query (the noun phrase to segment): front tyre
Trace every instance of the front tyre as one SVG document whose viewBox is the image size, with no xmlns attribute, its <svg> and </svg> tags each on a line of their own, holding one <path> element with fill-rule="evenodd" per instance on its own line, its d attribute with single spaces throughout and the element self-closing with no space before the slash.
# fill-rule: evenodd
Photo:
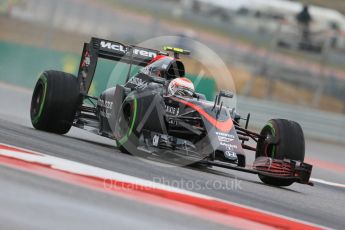
<svg viewBox="0 0 345 230">
<path fill-rule="evenodd" d="M 120 150 L 122 152 L 130 154 L 134 154 L 137 150 L 138 140 L 138 135 L 135 129 L 138 122 L 138 102 L 137 98 L 133 94 L 133 96 L 127 98 L 122 105 L 119 112 L 115 128 L 115 134 L 117 146 Z"/>
<path fill-rule="evenodd" d="M 272 119 L 264 126 L 260 134 L 264 137 L 259 139 L 257 146 L 256 154 L 256 158 L 264 156 L 265 157 L 269 157 L 275 159 L 287 159 L 299 161 L 303 162 L 305 154 L 305 144 L 304 135 L 301 126 L 296 122 L 290 120 L 280 119 Z M 294 180 L 277 178 L 267 176 L 259 175 L 260 180 L 265 183 L 270 185 L 279 186 L 288 186 L 295 182 Z M 268 138 L 273 138 L 277 140 L 277 144 L 270 144 L 264 141 Z"/>
<path fill-rule="evenodd" d="M 33 92 L 31 103 L 30 113 L 32 125 L 39 130 L 60 134 L 64 134 L 69 131 L 72 125 L 74 118 L 79 97 L 78 81 L 76 77 L 70 74 L 58 71 L 54 71 L 46 71 L 41 74 L 37 82 Z"/>
</svg>

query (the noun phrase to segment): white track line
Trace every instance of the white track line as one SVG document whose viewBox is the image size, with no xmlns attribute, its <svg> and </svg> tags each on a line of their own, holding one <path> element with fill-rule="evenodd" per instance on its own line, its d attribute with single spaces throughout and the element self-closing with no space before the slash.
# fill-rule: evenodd
<svg viewBox="0 0 345 230">
<path fill-rule="evenodd" d="M 314 182 L 320 183 L 323 184 L 337 187 L 344 188 L 345 188 L 345 184 L 338 183 L 326 181 L 326 180 L 315 178 L 311 178 L 311 181 Z"/>
</svg>

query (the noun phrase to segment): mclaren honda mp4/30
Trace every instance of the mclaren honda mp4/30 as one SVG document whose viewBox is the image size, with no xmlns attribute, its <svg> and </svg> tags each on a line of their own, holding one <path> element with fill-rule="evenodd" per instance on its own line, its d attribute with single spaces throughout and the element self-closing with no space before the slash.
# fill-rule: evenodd
<svg viewBox="0 0 345 230">
<path fill-rule="evenodd" d="M 164 51 L 160 51 L 96 38 L 92 38 L 89 44 L 85 42 L 77 77 L 67 73 L 51 70 L 43 72 L 38 80 L 33 93 L 30 112 L 32 124 L 36 129 L 59 134 L 65 134 L 74 126 L 115 140 L 120 150 L 140 157 L 162 160 L 174 164 L 213 166 L 257 174 L 263 183 L 278 186 L 288 186 L 295 182 L 309 184 L 312 166 L 304 162 L 305 153 L 304 136 L 300 125 L 293 121 L 282 119 L 271 119 L 259 133 L 248 130 L 249 114 L 243 119 L 223 101 L 232 100 L 233 94 L 228 91 L 220 91 L 214 101 L 207 101 L 205 96 L 196 92 L 193 84 L 185 75 L 184 63 L 179 59 L 179 55 L 189 55 L 189 51 L 171 47 L 164 47 Z M 120 69 L 116 67 L 111 73 L 115 74 L 114 81 L 108 80 L 101 92 L 97 95 L 90 93 L 96 73 L 102 61 L 113 63 L 117 61 L 117 66 L 122 65 Z M 244 149 L 255 152 L 255 159 L 252 165 L 247 165 Z M 239 125 L 241 119 L 246 121 L 244 126 Z M 250 141 L 257 144 L 253 147 L 249 145 Z M 100 77 L 103 81 L 107 76 Z"/>
</svg>

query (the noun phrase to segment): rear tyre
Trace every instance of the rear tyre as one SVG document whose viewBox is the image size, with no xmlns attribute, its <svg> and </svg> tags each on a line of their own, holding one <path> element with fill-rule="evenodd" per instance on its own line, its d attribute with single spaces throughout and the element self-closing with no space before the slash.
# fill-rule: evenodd
<svg viewBox="0 0 345 230">
<path fill-rule="evenodd" d="M 58 71 L 54 71 L 46 71 L 41 74 L 37 82 L 32 96 L 30 113 L 32 125 L 37 129 L 58 134 L 65 134 L 70 130 L 74 118 L 79 97 L 79 92 L 77 78 L 70 74 Z"/>
<path fill-rule="evenodd" d="M 305 151 L 305 143 L 303 131 L 300 125 L 293 121 L 282 119 L 272 119 L 264 126 L 260 134 L 264 137 L 259 139 L 257 146 L 256 157 L 257 158 L 262 156 L 269 157 L 276 159 L 288 159 L 293 160 L 304 161 Z M 279 186 L 288 186 L 295 182 L 294 180 L 286 179 L 279 179 L 267 176 L 259 175 L 260 180 L 265 183 L 270 185 Z M 272 137 L 278 141 L 277 144 L 269 144 L 265 143 L 265 139 Z"/>
</svg>

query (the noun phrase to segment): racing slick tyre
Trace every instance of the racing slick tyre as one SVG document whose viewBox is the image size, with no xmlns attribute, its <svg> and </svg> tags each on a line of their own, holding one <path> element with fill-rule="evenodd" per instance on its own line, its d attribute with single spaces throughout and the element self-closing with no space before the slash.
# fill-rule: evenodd
<svg viewBox="0 0 345 230">
<path fill-rule="evenodd" d="M 118 117 L 115 130 L 116 143 L 121 152 L 129 154 L 130 153 L 134 153 L 136 150 L 138 142 L 138 136 L 135 130 L 136 125 L 137 121 L 138 109 L 138 100 L 134 97 L 129 100 L 128 101 L 128 97 L 122 105 L 119 111 Z"/>
<path fill-rule="evenodd" d="M 270 157 L 274 159 L 288 159 L 293 160 L 304 161 L 305 151 L 305 144 L 304 135 L 301 126 L 297 123 L 293 121 L 282 119 L 272 119 L 264 126 L 260 133 L 263 137 L 259 139 L 257 146 L 256 154 L 256 158 L 264 156 L 266 157 Z M 270 185 L 279 186 L 289 186 L 296 181 L 289 179 L 282 179 L 268 176 L 264 175 L 259 175 L 260 180 L 265 183 Z M 266 138 L 271 138 L 275 139 L 276 143 L 270 144 L 265 142 Z"/>
<path fill-rule="evenodd" d="M 138 150 L 140 134 L 141 134 L 143 129 L 154 131 L 162 134 L 160 120 L 159 115 L 156 111 L 161 110 L 160 104 L 161 100 L 160 96 L 156 94 L 143 95 L 135 93 L 127 96 L 122 105 L 120 109 L 117 117 L 117 121 L 115 127 L 115 137 L 117 141 L 117 145 L 122 152 L 127 153 L 145 158 L 148 154 L 144 151 Z"/>
<path fill-rule="evenodd" d="M 32 97 L 30 113 L 32 125 L 39 130 L 46 131 L 58 134 L 65 134 L 70 130 L 74 118 L 79 97 L 78 83 L 76 77 L 70 74 L 58 71 L 49 70 L 42 73 L 39 78 L 34 89 Z"/>
</svg>

